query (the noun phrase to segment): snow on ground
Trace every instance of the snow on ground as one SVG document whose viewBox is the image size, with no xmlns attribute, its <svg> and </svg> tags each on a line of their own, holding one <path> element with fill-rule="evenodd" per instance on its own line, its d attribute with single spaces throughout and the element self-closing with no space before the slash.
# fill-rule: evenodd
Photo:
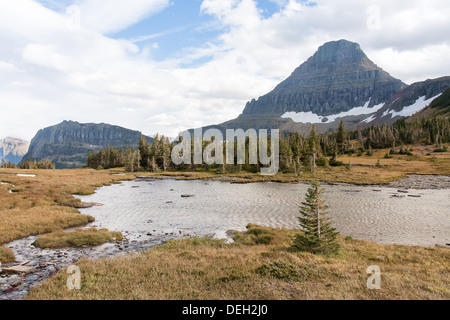
<svg viewBox="0 0 450 320">
<path fill-rule="evenodd" d="M 333 115 L 327 116 L 321 116 L 311 112 L 286 112 L 281 118 L 290 118 L 297 123 L 331 123 L 337 120 L 337 119 L 349 116 L 370 115 L 369 117 L 361 122 L 369 123 L 376 119 L 375 113 L 383 107 L 385 103 L 382 103 L 371 108 L 368 107 L 370 103 L 371 99 L 363 106 L 355 108 L 348 111 Z M 438 95 L 426 100 L 425 96 L 420 97 L 414 104 L 404 107 L 401 111 L 397 112 L 394 110 L 388 110 L 383 113 L 382 117 L 389 115 L 393 118 L 397 116 L 406 117 L 411 116 L 427 107 L 430 103 L 442 94 Z"/>
<path fill-rule="evenodd" d="M 430 103 L 441 95 L 440 93 L 439 95 L 438 95 L 427 100 L 425 100 L 427 96 L 423 96 L 418 99 L 414 104 L 403 108 L 404 109 L 399 112 L 397 112 L 393 110 L 389 111 L 389 114 L 393 115 L 392 116 L 392 118 L 398 116 L 404 117 L 408 117 L 411 116 L 427 107 Z"/>
<path fill-rule="evenodd" d="M 291 118 L 294 122 L 299 123 L 331 123 L 335 121 L 340 118 L 348 116 L 368 115 L 374 113 L 381 109 L 384 105 L 384 102 L 371 108 L 369 106 L 371 99 L 363 106 L 354 108 L 348 111 L 333 115 L 327 116 L 321 116 L 316 114 L 312 112 L 298 112 L 300 113 L 294 112 L 288 112 L 283 115 L 282 118 Z M 327 119 L 327 122 L 322 120 Z"/>
<path fill-rule="evenodd" d="M 362 121 L 362 122 L 369 123 L 376 119 L 376 117 L 377 116 L 373 115 L 368 118 Z"/>
</svg>

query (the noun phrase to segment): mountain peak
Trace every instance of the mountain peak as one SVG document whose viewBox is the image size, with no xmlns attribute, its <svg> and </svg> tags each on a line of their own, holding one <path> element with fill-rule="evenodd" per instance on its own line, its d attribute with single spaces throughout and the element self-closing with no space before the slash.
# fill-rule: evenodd
<svg viewBox="0 0 450 320">
<path fill-rule="evenodd" d="M 321 46 L 318 50 L 308 61 L 309 63 L 314 64 L 318 64 L 323 65 L 331 63 L 339 64 L 346 63 L 353 63 L 363 61 L 368 59 L 359 44 L 345 40 L 334 41 L 328 42 Z"/>
<path fill-rule="evenodd" d="M 358 44 L 345 40 L 339 40 L 326 43 L 320 47 L 316 53 L 294 71 L 291 76 L 281 83 L 270 93 L 247 104 L 242 117 L 257 115 L 261 116 L 279 117 L 288 112 L 303 113 L 311 112 L 316 115 L 324 117 L 349 111 L 355 108 L 366 106 L 371 108 L 382 103 L 406 85 L 401 81 L 392 77 L 369 59 Z"/>
<path fill-rule="evenodd" d="M 29 142 L 19 139 L 11 137 L 6 137 L 8 138 L 0 139 L 0 162 L 3 158 L 7 162 L 12 162 L 10 163 L 18 164 L 22 159 L 22 158 L 27 151 L 29 147 Z"/>
</svg>

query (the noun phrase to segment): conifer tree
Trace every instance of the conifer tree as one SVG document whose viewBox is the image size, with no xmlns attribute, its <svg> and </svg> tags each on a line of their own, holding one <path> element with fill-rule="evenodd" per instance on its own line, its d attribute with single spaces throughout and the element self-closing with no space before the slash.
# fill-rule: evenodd
<svg viewBox="0 0 450 320">
<path fill-rule="evenodd" d="M 305 200 L 300 208 L 301 217 L 299 217 L 300 226 L 302 227 L 303 233 L 297 234 L 293 243 L 293 247 L 299 250 L 315 253 L 334 254 L 339 250 L 339 246 L 336 241 L 338 233 L 331 225 L 331 221 L 327 216 L 327 207 L 321 197 L 323 193 L 324 189 L 320 188 L 319 182 L 314 181 L 309 189 L 308 189 Z"/>
<path fill-rule="evenodd" d="M 346 150 L 346 134 L 344 124 L 342 120 L 341 120 L 336 139 L 338 150 L 337 150 L 339 154 L 344 154 Z"/>
<path fill-rule="evenodd" d="M 315 178 L 316 174 L 316 161 L 319 155 L 320 146 L 319 137 L 316 132 L 316 128 L 315 123 L 312 128 L 311 132 L 308 138 L 308 149 L 309 161 L 310 169 L 314 176 Z"/>
<path fill-rule="evenodd" d="M 140 161 L 139 166 L 141 167 L 145 170 L 149 168 L 151 164 L 150 165 L 149 160 L 151 157 L 151 148 L 149 143 L 145 137 L 141 134 L 140 137 L 139 145 L 138 149 L 140 154 Z"/>
</svg>

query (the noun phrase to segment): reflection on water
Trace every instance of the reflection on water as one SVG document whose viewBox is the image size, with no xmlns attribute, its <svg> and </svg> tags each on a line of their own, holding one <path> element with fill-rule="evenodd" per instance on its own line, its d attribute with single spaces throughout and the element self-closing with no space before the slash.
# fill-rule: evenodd
<svg viewBox="0 0 450 320">
<path fill-rule="evenodd" d="M 129 181 L 122 184 L 101 188 L 93 195 L 79 197 L 85 202 L 98 202 L 106 205 L 80 210 L 96 218 L 95 226 L 125 232 L 130 240 L 141 241 L 146 237 L 165 235 L 213 235 L 218 238 L 226 238 L 226 230 L 245 230 L 247 223 L 252 223 L 275 227 L 298 228 L 299 206 L 304 199 L 308 184 L 253 183 L 249 184 L 235 184 L 213 181 L 193 181 L 158 180 L 154 181 Z M 364 187 L 348 185 L 324 185 L 325 190 L 324 197 L 335 226 L 341 234 L 385 244 L 390 243 L 431 246 L 437 244 L 444 245 L 450 242 L 450 190 L 411 190 L 401 193 L 396 189 L 385 187 Z M 192 195 L 192 197 L 182 197 L 182 195 Z"/>
</svg>

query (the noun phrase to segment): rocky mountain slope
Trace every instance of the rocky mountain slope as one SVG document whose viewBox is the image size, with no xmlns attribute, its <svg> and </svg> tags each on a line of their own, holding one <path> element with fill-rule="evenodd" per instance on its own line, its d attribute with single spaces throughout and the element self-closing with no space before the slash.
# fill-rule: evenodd
<svg viewBox="0 0 450 320">
<path fill-rule="evenodd" d="M 28 152 L 22 159 L 40 160 L 47 159 L 53 161 L 58 169 L 63 168 L 75 168 L 85 166 L 89 151 L 102 149 L 108 146 L 113 146 L 117 148 L 124 148 L 128 146 L 136 148 L 139 144 L 140 132 L 131 130 L 117 126 L 106 124 L 83 124 L 71 121 L 65 121 L 57 125 L 40 130 L 32 140 Z M 151 143 L 153 139 L 147 136 L 147 140 Z"/>
<path fill-rule="evenodd" d="M 281 116 L 287 112 L 310 112 L 324 117 L 343 112 L 362 106 L 369 102 L 369 108 L 384 102 L 406 85 L 399 80 L 392 77 L 368 59 L 358 44 L 343 40 L 324 44 L 313 56 L 293 72 L 291 76 L 282 82 L 270 93 L 247 104 L 242 116 L 257 114 L 267 116 Z"/>
<path fill-rule="evenodd" d="M 236 119 L 214 126 L 220 129 L 270 129 L 277 128 L 285 132 L 297 132 L 305 134 L 311 130 L 312 124 L 316 124 L 317 131 L 321 133 L 336 129 L 343 119 L 347 129 L 354 129 L 358 126 L 365 126 L 382 123 L 392 123 L 402 117 L 411 116 L 410 112 L 418 112 L 449 87 L 449 77 L 425 81 L 408 86 L 400 80 L 396 79 L 380 68 L 367 57 L 358 44 L 345 40 L 340 40 L 327 43 L 320 47 L 316 53 L 298 68 L 272 91 L 256 100 L 248 102 L 242 114 Z"/>
<path fill-rule="evenodd" d="M 14 164 L 19 164 L 23 157 L 27 152 L 30 144 L 30 142 L 15 138 L 8 137 L 0 140 L 0 163 L 3 159 L 6 162 L 10 162 Z"/>
<path fill-rule="evenodd" d="M 415 119 L 421 116 L 416 114 L 421 112 L 429 106 L 430 106 L 429 110 L 436 109 L 432 105 L 436 100 L 438 105 L 440 101 L 446 101 L 439 98 L 450 88 L 450 77 L 442 77 L 442 78 L 427 80 L 422 82 L 415 83 L 400 91 L 390 98 L 381 109 L 367 119 L 363 121 L 368 126 L 386 123 L 387 124 L 392 124 L 399 119 L 414 116 Z M 433 114 L 429 113 L 430 117 Z"/>
</svg>

